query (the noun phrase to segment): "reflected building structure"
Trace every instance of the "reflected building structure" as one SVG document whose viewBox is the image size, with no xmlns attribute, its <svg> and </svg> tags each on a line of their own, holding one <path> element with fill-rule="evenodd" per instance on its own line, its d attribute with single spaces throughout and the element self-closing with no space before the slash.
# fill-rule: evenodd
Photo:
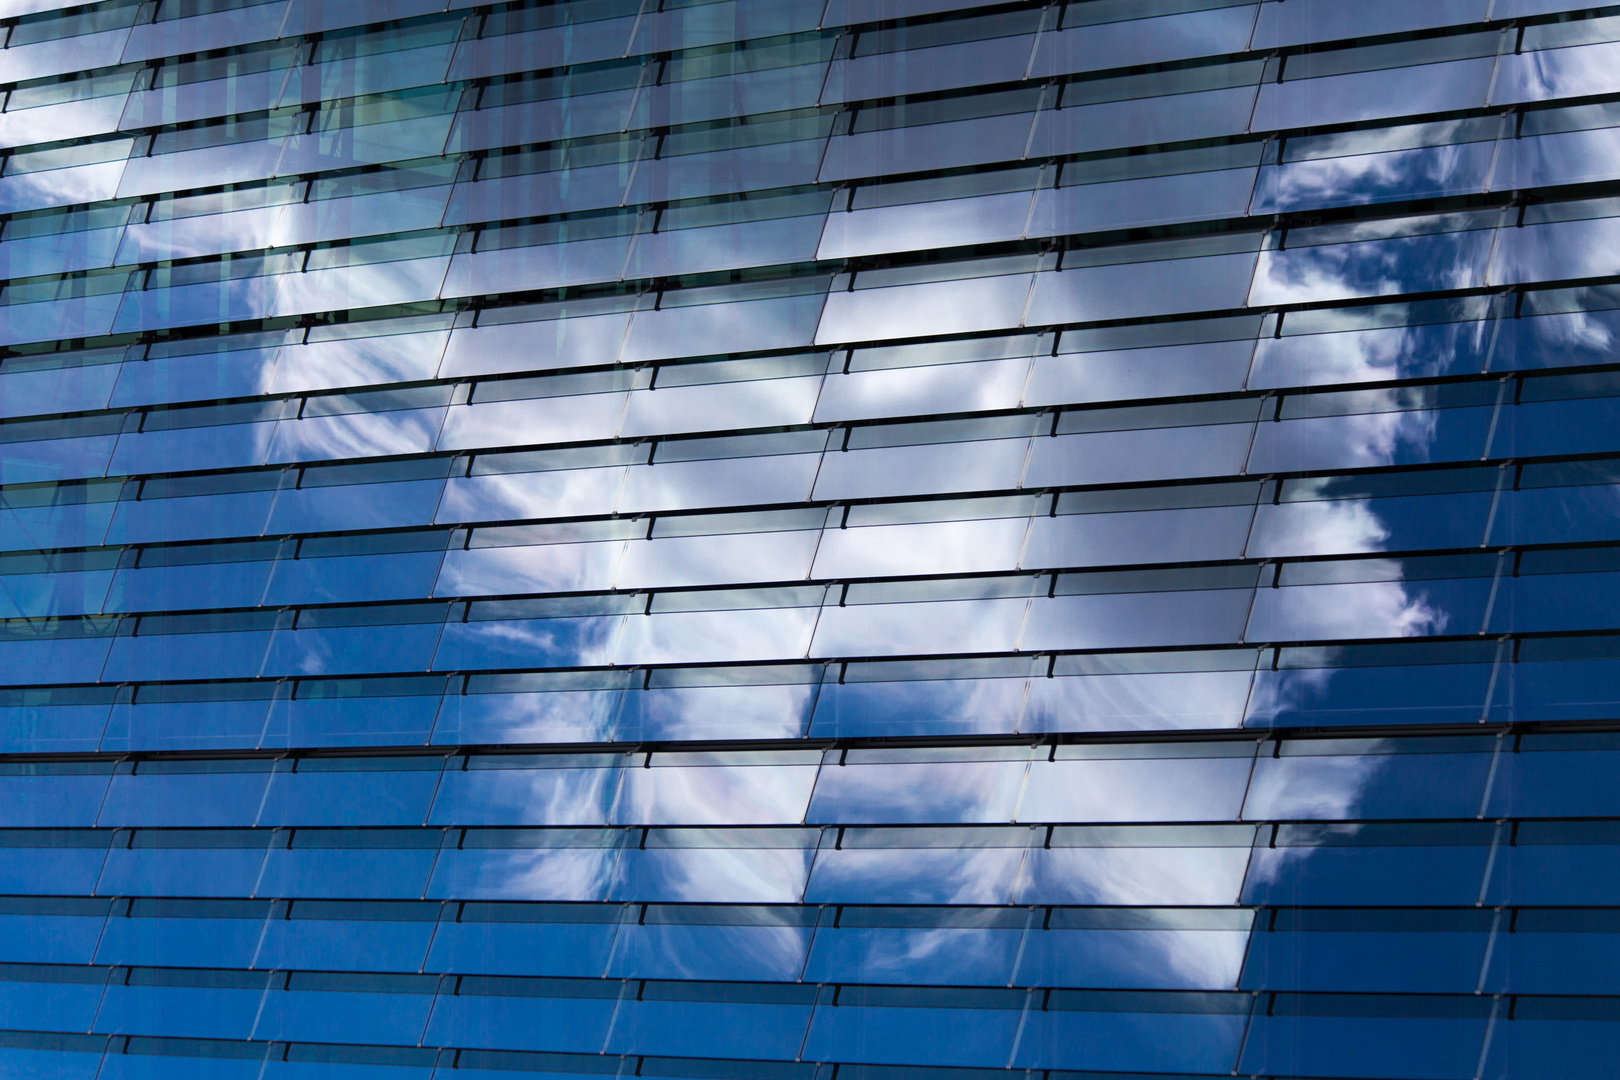
<svg viewBox="0 0 1620 1080">
<path fill-rule="evenodd" d="M 738 1080 L 1349 1078 L 1515 1080 L 1603 1074 L 1620 1045 L 1620 8 L 1551 0 L 504 0 L 0 0 L 0 1076 L 55 1079 L 468 1080 L 596 1075 Z"/>
</svg>

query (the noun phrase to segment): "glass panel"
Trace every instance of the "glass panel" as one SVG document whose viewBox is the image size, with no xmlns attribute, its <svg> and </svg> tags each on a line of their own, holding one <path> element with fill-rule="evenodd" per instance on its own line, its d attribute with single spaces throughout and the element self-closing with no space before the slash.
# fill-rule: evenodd
<svg viewBox="0 0 1620 1080">
<path fill-rule="evenodd" d="M 255 960 L 268 918 L 273 914 L 268 901 L 232 900 L 146 900 L 116 901 L 95 949 L 97 963 L 251 967 Z"/>
</svg>

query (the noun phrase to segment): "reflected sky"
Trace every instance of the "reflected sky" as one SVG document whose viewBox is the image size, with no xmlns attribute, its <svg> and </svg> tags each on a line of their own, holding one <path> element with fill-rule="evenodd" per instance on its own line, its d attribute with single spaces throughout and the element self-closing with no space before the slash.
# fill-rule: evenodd
<svg viewBox="0 0 1620 1080">
<path fill-rule="evenodd" d="M 12 3 L 0 180 L 0 751 L 36 756 L 0 763 L 0 995 L 14 1027 L 286 1041 L 278 1061 L 176 1066 L 131 1044 L 94 1065 L 109 1076 L 512 1072 L 483 1051 L 577 1050 L 545 1068 L 715 1075 L 896 1064 L 1157 1074 L 1576 1075 L 1537 1025 L 1553 994 L 1614 992 L 1612 922 L 1569 906 L 1605 903 L 1620 844 L 1609 817 L 1620 752 L 1604 731 L 1498 730 L 1509 721 L 1611 720 L 1620 694 L 1611 618 L 1620 582 L 1613 358 L 1620 207 L 1595 187 L 1615 181 L 1620 21 L 1540 0 L 1154 2 L 961 11 L 949 0 L 520 5 L 438 12 L 430 0 L 295 1 L 173 18 L 165 3 L 65 45 Z M 399 1065 L 318 1059 L 313 1041 L 398 1043 Z M 272 33 L 298 34 L 298 48 L 236 49 Z"/>
</svg>

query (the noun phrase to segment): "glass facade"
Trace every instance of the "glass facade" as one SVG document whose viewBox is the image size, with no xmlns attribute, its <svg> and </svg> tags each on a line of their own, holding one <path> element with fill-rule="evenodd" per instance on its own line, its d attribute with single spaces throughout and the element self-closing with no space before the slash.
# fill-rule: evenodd
<svg viewBox="0 0 1620 1080">
<path fill-rule="evenodd" d="M 1278 1077 L 1529 1080 L 1605 1075 L 1620 1046 L 1620 8 L 1549 0 L 535 0 L 0 0 L 0 1077 L 33 1080 L 512 1080 L 595 1076 L 743 1080 Z"/>
</svg>

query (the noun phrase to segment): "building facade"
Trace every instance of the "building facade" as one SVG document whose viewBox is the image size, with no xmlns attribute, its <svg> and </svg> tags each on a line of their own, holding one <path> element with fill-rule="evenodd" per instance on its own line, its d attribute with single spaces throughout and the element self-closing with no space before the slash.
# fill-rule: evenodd
<svg viewBox="0 0 1620 1080">
<path fill-rule="evenodd" d="M 507 0 L 0 0 L 0 1076 L 57 1080 L 518 1080 L 527 1075 L 832 1080 L 1274 1077 L 1500 1080 L 1603 1076 L 1620 1048 L 1620 8 L 1555 0 Z"/>
</svg>

